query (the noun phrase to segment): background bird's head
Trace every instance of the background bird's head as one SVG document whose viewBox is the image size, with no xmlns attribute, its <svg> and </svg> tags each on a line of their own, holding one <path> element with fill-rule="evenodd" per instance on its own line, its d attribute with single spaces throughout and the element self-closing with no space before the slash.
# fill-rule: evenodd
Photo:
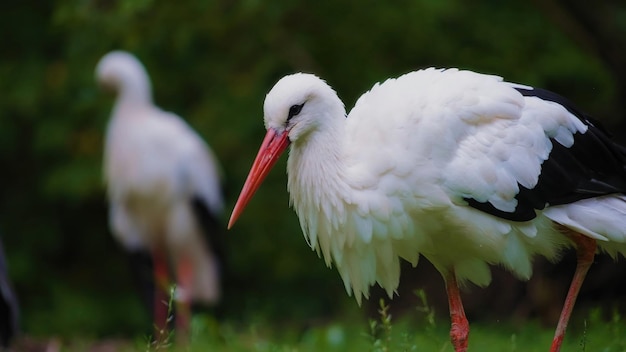
<svg viewBox="0 0 626 352">
<path fill-rule="evenodd" d="M 125 90 L 136 90 L 150 94 L 150 83 L 149 78 L 145 69 L 139 60 L 133 55 L 127 52 L 121 51 L 112 51 L 104 56 L 99 62 L 96 68 L 96 80 L 103 88 L 113 91 L 117 93 L 121 93 Z"/>
</svg>

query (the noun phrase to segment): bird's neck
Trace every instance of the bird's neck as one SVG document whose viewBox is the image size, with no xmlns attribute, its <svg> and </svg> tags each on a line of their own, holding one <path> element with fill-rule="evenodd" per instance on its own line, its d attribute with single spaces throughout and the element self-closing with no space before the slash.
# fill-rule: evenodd
<svg viewBox="0 0 626 352">
<path fill-rule="evenodd" d="M 141 106 L 152 105 L 152 100 L 151 87 L 147 77 L 134 77 L 131 79 L 130 77 L 124 80 L 121 85 L 116 105 L 118 109 L 125 108 L 129 108 Z"/>
<path fill-rule="evenodd" d="M 288 172 L 288 187 L 291 203 L 301 219 L 306 218 L 316 218 L 320 212 L 332 212 L 327 206 L 342 207 L 345 202 L 346 186 L 343 158 L 343 140 L 346 120 L 344 116 L 334 119 L 333 126 L 326 126 L 326 130 L 314 132 L 306 141 L 292 143 L 287 166 Z"/>
</svg>

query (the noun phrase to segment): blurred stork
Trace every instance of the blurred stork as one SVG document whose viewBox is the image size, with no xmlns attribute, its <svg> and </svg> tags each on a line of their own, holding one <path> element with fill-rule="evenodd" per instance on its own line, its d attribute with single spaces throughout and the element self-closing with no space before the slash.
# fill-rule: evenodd
<svg viewBox="0 0 626 352">
<path fill-rule="evenodd" d="M 104 158 L 104 170 L 110 204 L 110 226 L 115 237 L 131 252 L 149 251 L 153 259 L 155 290 L 153 301 L 154 307 L 154 321 L 158 339 L 164 337 L 168 316 L 168 281 L 170 266 L 176 275 L 176 334 L 184 336 L 188 333 L 191 302 L 215 305 L 220 297 L 219 267 L 216 242 L 217 220 L 223 206 L 217 161 L 207 145 L 180 117 L 160 109 L 152 103 L 150 80 L 142 64 L 130 53 L 115 50 L 104 56 L 96 67 L 97 80 L 103 85 L 114 89 L 118 95 L 107 130 Z"/>
<path fill-rule="evenodd" d="M 359 99 L 347 117 L 344 105 L 330 86 L 314 75 L 298 73 L 284 77 L 267 94 L 264 105 L 264 119 L 267 132 L 231 216 L 229 228 L 233 225 L 281 153 L 291 144 L 287 166 L 289 199 L 299 217 L 304 236 L 311 248 L 322 254 L 327 265 L 335 264 L 349 294 L 354 294 L 358 303 L 377 282 L 391 297 L 398 286 L 400 274 L 399 257 L 416 265 L 420 254 L 433 263 L 445 280 L 452 323 L 450 337 L 456 351 L 467 350 L 469 328 L 460 297 L 459 284 L 469 281 L 481 286 L 487 285 L 491 278 L 488 264 L 502 265 L 524 280 L 531 276 L 533 255 L 542 255 L 555 261 L 562 247 L 575 245 L 578 255 L 577 267 L 556 331 L 551 351 L 558 351 L 578 292 L 598 246 L 613 256 L 626 253 L 626 150 L 611 141 L 599 127 L 567 100 L 551 92 L 506 82 L 499 77 L 454 69 L 428 68 L 377 84 Z"/>
<path fill-rule="evenodd" d="M 19 331 L 19 307 L 17 297 L 11 283 L 8 272 L 4 247 L 0 240 L 0 346 L 1 346 L 0 350 L 8 349 L 12 342 L 15 338 Z"/>
</svg>

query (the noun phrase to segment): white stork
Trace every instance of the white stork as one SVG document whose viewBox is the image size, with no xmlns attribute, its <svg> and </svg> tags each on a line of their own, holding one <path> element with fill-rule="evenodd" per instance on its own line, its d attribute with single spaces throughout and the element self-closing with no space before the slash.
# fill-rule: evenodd
<svg viewBox="0 0 626 352">
<path fill-rule="evenodd" d="M 176 273 L 176 299 L 178 303 L 176 317 L 177 334 L 185 336 L 188 331 L 191 301 L 213 305 L 219 300 L 220 286 L 215 242 L 216 228 L 210 229 L 208 225 L 215 222 L 223 207 L 218 164 L 211 151 L 199 135 L 178 116 L 160 109 L 152 103 L 149 77 L 140 62 L 131 54 L 120 51 L 113 51 L 102 58 L 97 66 L 96 72 L 99 82 L 116 90 L 118 95 L 107 131 L 104 160 L 104 170 L 110 204 L 110 226 L 115 237 L 130 251 L 149 250 L 153 257 L 155 286 L 154 315 L 157 338 L 166 330 L 169 274 L 170 262 Z"/>
<path fill-rule="evenodd" d="M 335 264 L 349 294 L 353 293 L 359 303 L 376 282 L 392 296 L 399 283 L 401 257 L 416 266 L 420 254 L 433 263 L 445 279 L 452 323 L 450 335 L 456 351 L 466 351 L 469 331 L 459 292 L 459 284 L 468 281 L 484 287 L 490 282 L 489 264 L 503 265 L 521 279 L 530 278 L 532 257 L 540 254 L 554 261 L 562 248 L 573 244 L 577 248 L 578 264 L 553 341 L 552 351 L 559 350 L 575 299 L 598 246 L 613 256 L 626 253 L 626 151 L 610 140 L 602 130 L 564 98 L 544 90 L 506 82 L 499 77 L 454 69 L 428 68 L 377 84 L 360 98 L 347 116 L 344 105 L 330 86 L 314 75 L 299 73 L 281 78 L 267 95 L 264 105 L 264 119 L 267 133 L 232 213 L 228 228 L 233 225 L 281 153 L 291 144 L 287 167 L 290 201 L 299 217 L 304 236 L 311 248 L 322 254 L 327 265 Z"/>
</svg>

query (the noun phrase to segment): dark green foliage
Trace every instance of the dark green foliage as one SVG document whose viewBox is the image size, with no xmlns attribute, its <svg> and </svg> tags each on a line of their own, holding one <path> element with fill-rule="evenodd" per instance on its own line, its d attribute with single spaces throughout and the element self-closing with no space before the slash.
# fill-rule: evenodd
<svg viewBox="0 0 626 352">
<path fill-rule="evenodd" d="M 398 1 L 218 1 L 86 0 L 32 1 L 12 1 L 0 10 L 0 26 L 3 40 L 0 62 L 0 228 L 8 255 L 9 267 L 22 304 L 22 328 L 30 334 L 83 335 L 93 336 L 148 333 L 151 326 L 134 290 L 123 251 L 110 236 L 101 173 L 103 135 L 113 100 L 96 86 L 93 72 L 98 59 L 112 48 L 133 51 L 147 67 L 153 82 L 156 103 L 181 115 L 210 143 L 223 165 L 230 211 L 263 135 L 262 108 L 264 96 L 278 78 L 293 71 L 313 71 L 333 85 L 348 107 L 375 82 L 426 66 L 453 66 L 504 75 L 507 79 L 551 88 L 579 103 L 583 109 L 614 125 L 623 114 L 617 98 L 619 77 L 597 56 L 560 29 L 532 3 L 487 1 L 479 3 L 456 0 Z M 223 311 L 229 317 L 247 322 L 263 316 L 278 325 L 296 321 L 301 328 L 345 311 L 355 311 L 354 299 L 347 297 L 336 271 L 327 269 L 303 240 L 296 216 L 288 207 L 284 159 L 273 171 L 233 230 L 226 234 L 229 273 Z"/>
</svg>

